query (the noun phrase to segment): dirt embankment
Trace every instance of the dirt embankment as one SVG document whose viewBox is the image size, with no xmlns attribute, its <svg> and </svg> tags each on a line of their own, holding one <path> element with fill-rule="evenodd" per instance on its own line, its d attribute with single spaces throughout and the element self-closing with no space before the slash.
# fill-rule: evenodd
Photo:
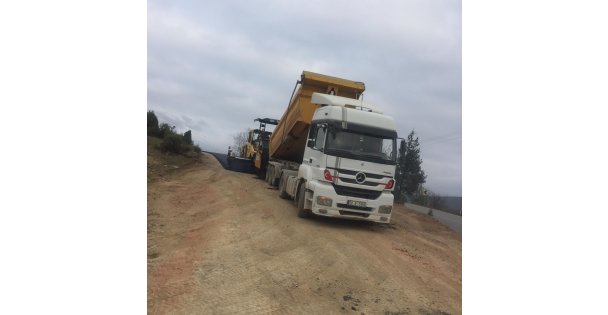
<svg viewBox="0 0 608 315">
<path fill-rule="evenodd" d="M 397 205 L 390 225 L 320 218 L 299 219 L 291 201 L 280 199 L 276 190 L 252 175 L 225 171 L 213 157 L 206 154 L 192 162 L 167 167 L 162 158 L 149 153 L 148 212 L 148 313 L 153 314 L 371 314 L 461 314 L 461 237 L 431 218 Z"/>
</svg>

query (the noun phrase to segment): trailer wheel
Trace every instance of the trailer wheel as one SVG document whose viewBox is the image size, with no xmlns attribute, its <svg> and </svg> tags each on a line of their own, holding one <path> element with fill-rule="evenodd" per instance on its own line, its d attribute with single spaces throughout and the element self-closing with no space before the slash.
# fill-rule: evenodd
<svg viewBox="0 0 608 315">
<path fill-rule="evenodd" d="M 269 166 L 266 171 L 266 174 L 265 179 L 268 184 L 271 185 L 270 179 L 272 168 L 273 167 Z"/>
<path fill-rule="evenodd" d="M 298 189 L 297 196 L 298 217 L 303 218 L 309 218 L 312 214 L 311 210 L 305 209 L 304 210 L 305 198 L 305 193 L 306 189 L 304 185 L 300 184 Z"/>
<path fill-rule="evenodd" d="M 289 197 L 289 196 L 286 191 L 286 177 L 285 175 L 281 175 L 279 185 L 279 193 L 280 198 L 284 199 L 288 199 Z"/>
</svg>

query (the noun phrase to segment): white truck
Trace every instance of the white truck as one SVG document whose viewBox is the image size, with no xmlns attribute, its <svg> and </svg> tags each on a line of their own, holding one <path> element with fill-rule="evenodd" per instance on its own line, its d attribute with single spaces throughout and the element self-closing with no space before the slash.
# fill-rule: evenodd
<svg viewBox="0 0 608 315">
<path fill-rule="evenodd" d="M 294 90 L 288 107 L 271 136 L 265 150 L 255 150 L 254 167 L 265 171 L 265 178 L 270 185 L 277 186 L 281 198 L 293 198 L 298 208 L 298 216 L 305 217 L 315 215 L 389 223 L 393 205 L 393 191 L 396 160 L 396 143 L 397 135 L 394 120 L 369 103 L 362 101 L 361 96 L 366 87 L 363 83 L 304 71 Z"/>
</svg>

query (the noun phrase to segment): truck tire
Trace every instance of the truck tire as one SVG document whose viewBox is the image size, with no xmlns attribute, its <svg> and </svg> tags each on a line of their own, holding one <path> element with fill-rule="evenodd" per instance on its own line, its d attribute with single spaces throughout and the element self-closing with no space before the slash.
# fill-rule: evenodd
<svg viewBox="0 0 608 315">
<path fill-rule="evenodd" d="M 278 191 L 279 189 L 279 194 L 280 198 L 284 199 L 288 199 L 289 197 L 289 196 L 285 190 L 286 188 L 286 181 L 287 179 L 285 175 L 281 175 L 279 185 Z"/>
<path fill-rule="evenodd" d="M 271 184 L 270 177 L 273 169 L 272 167 L 268 167 L 267 169 L 265 179 L 266 177 L 266 181 L 270 186 Z"/>
<path fill-rule="evenodd" d="M 303 218 L 307 218 L 311 217 L 312 212 L 310 211 L 312 210 L 304 209 L 305 199 L 305 193 L 306 189 L 304 185 L 300 183 L 297 193 L 297 200 L 298 214 L 297 212 L 298 217 Z"/>
<path fill-rule="evenodd" d="M 271 178 L 271 186 L 276 187 L 280 186 L 279 185 L 279 179 L 277 178 Z"/>
</svg>

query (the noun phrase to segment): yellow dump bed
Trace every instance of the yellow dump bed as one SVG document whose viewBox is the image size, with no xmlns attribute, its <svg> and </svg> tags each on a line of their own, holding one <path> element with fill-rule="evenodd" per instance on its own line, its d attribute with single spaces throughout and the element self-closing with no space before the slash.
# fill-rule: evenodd
<svg viewBox="0 0 608 315">
<path fill-rule="evenodd" d="M 303 71 L 299 85 L 293 96 L 287 109 L 281 118 L 279 123 L 272 134 L 269 145 L 269 153 L 271 158 L 291 161 L 301 164 L 310 124 L 314 113 L 318 105 L 311 103 L 311 97 L 313 92 L 329 94 L 357 99 L 362 94 L 365 89 L 364 83 L 344 79 L 306 71 Z"/>
</svg>

